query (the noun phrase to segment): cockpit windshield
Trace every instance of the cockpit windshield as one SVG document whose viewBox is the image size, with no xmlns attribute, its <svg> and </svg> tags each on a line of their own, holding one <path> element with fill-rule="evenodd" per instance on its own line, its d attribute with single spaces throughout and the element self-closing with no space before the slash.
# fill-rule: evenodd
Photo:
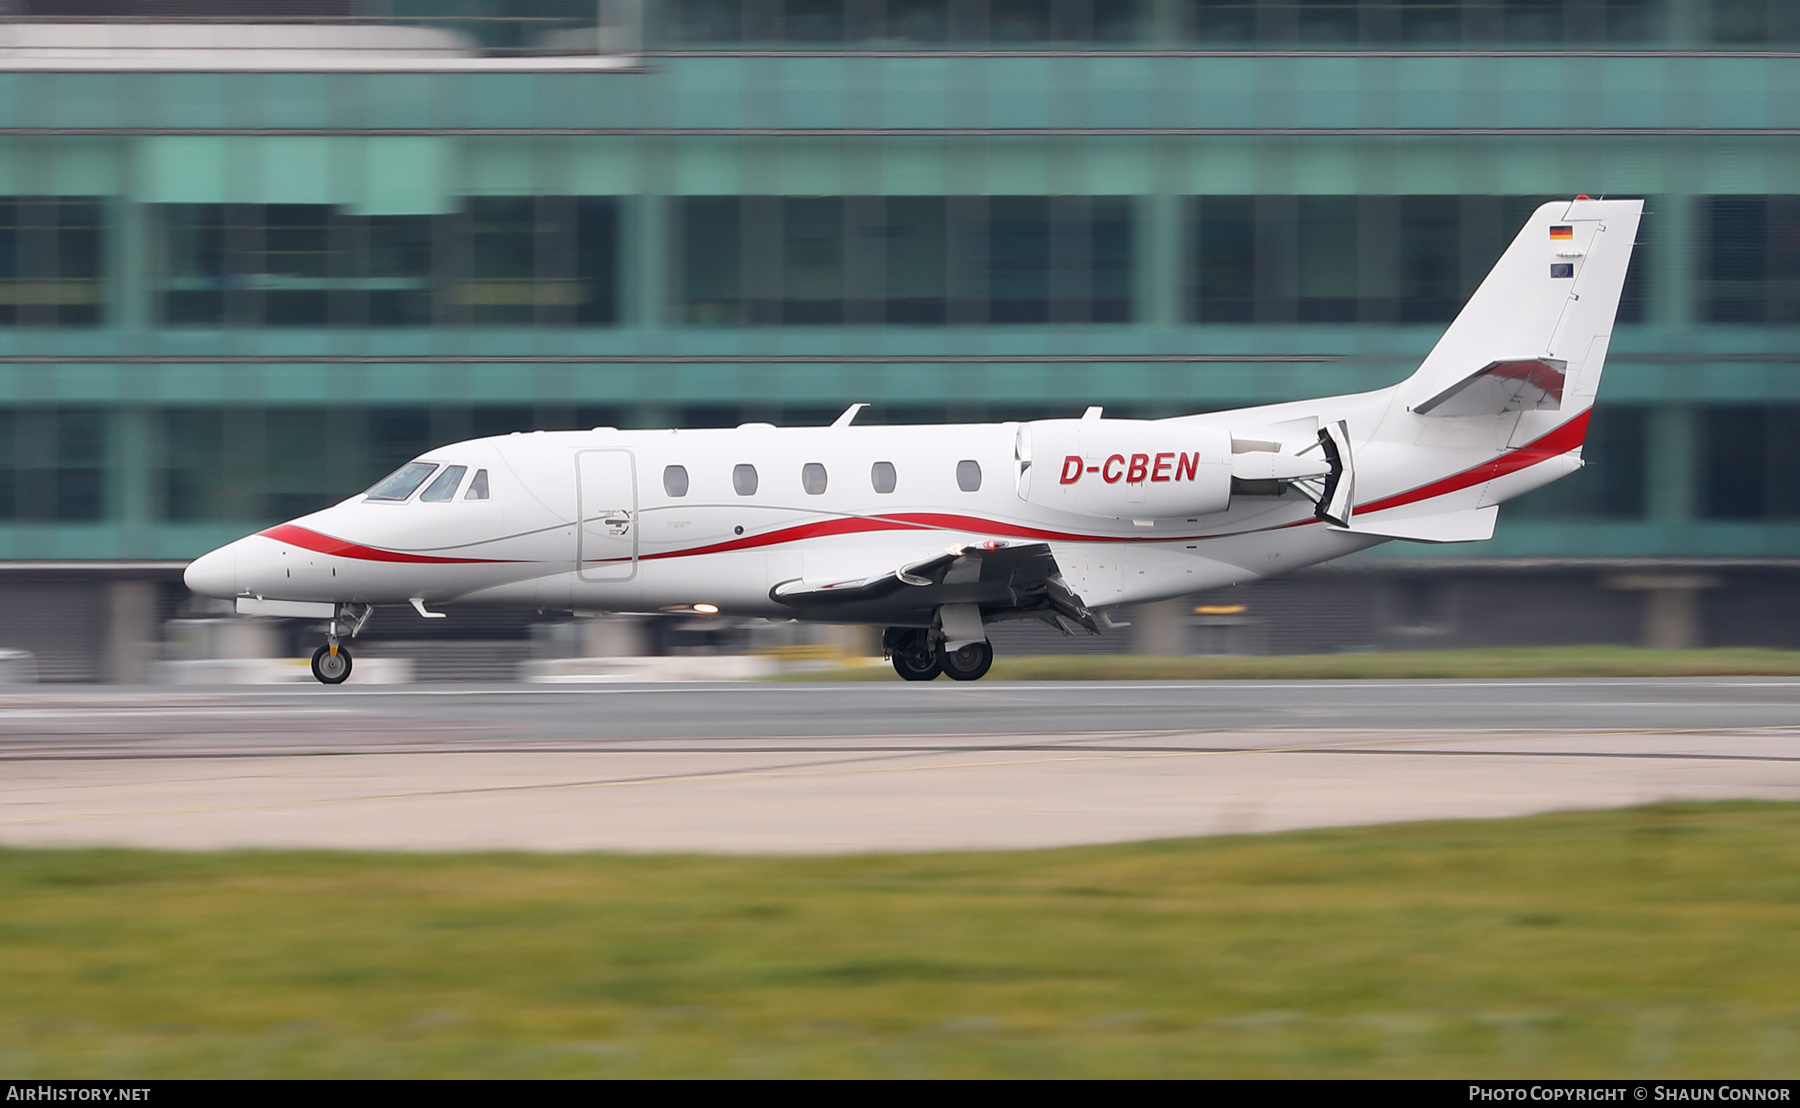
<svg viewBox="0 0 1800 1108">
<path fill-rule="evenodd" d="M 438 467 L 436 463 L 422 462 L 410 462 L 371 488 L 366 495 L 366 499 L 380 501 L 406 501 Z"/>
<path fill-rule="evenodd" d="M 439 476 L 435 478 L 420 496 L 420 502 L 447 502 L 453 500 L 463 478 L 467 470 L 466 466 L 452 465 L 445 468 Z"/>
</svg>

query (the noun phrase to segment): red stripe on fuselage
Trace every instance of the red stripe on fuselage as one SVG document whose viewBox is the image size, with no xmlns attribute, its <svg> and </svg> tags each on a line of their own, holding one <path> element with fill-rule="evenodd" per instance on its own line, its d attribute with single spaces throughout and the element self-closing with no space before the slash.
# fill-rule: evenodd
<svg viewBox="0 0 1800 1108">
<path fill-rule="evenodd" d="M 825 536 L 895 530 L 921 530 L 929 528 L 902 520 L 898 517 L 844 517 L 788 527 L 761 535 L 752 535 L 690 549 L 638 555 L 641 561 L 693 556 L 737 551 Z M 625 561 L 629 559 L 619 558 L 606 561 Z"/>
<path fill-rule="evenodd" d="M 379 562 L 414 564 L 499 564 L 510 560 L 430 556 L 378 549 L 328 536 L 293 524 L 281 524 L 259 533 L 261 536 L 326 555 Z"/>
<path fill-rule="evenodd" d="M 1591 411 L 1586 411 L 1530 443 L 1465 471 L 1356 507 L 1353 514 L 1363 515 L 1414 503 L 1475 486 L 1576 449 L 1583 444 Z"/>
<path fill-rule="evenodd" d="M 866 517 L 843 517 L 787 527 L 761 535 L 750 535 L 690 549 L 641 554 L 641 562 L 747 550 L 828 536 L 894 531 L 955 531 L 1043 541 L 1102 543 L 1131 543 L 1192 541 L 1302 526 L 1318 521 L 1307 519 L 1271 527 L 1214 535 L 1184 536 L 1097 535 L 1055 531 L 959 514 L 925 512 Z M 1356 515 L 1378 512 L 1469 488 L 1582 446 L 1590 414 L 1585 412 L 1533 442 L 1464 471 L 1357 507 Z M 293 524 L 282 524 L 259 533 L 263 536 L 328 555 L 380 562 L 415 564 L 504 564 L 515 560 L 429 556 L 378 549 L 330 537 Z M 602 559 L 594 561 L 623 561 L 629 559 Z"/>
</svg>

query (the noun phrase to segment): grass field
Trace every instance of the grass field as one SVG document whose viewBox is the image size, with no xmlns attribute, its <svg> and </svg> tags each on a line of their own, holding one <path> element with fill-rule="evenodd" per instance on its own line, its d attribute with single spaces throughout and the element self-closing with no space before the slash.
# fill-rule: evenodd
<svg viewBox="0 0 1800 1108">
<path fill-rule="evenodd" d="M 129 1076 L 1038 1075 L 1787 1076 L 1800 1071 L 1800 806 L 1748 802 L 1015 853 L 796 858 L 0 851 L 0 1071 L 13 1078 Z"/>
<path fill-rule="evenodd" d="M 1746 675 L 1800 676 L 1800 652 L 1749 648 L 1662 650 L 1608 646 L 1576 646 L 1277 656 L 1225 656 L 1053 655 L 996 657 L 988 680 L 1061 680 L 1344 679 L 1587 677 L 1658 677 Z M 900 680 L 886 664 L 786 675 L 775 680 L 816 681 Z"/>
</svg>

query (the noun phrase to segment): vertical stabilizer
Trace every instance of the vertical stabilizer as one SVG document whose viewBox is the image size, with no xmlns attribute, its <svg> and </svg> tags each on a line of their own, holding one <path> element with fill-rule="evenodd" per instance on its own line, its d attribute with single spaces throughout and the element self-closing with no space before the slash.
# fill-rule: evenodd
<svg viewBox="0 0 1800 1108">
<path fill-rule="evenodd" d="M 1579 199 L 1544 204 L 1537 209 L 1413 376 L 1397 387 L 1397 411 L 1467 415 L 1483 394 L 1503 398 L 1494 413 L 1526 409 L 1520 427 L 1560 424 L 1593 404 L 1644 201 Z M 1494 382 L 1527 382 L 1535 377 L 1541 392 L 1556 392 L 1553 404 L 1533 393 L 1522 403 L 1519 388 L 1501 389 Z M 1559 372 L 1563 377 L 1552 391 L 1547 370 Z M 1478 389 L 1469 386 L 1470 379 L 1485 376 Z"/>
</svg>

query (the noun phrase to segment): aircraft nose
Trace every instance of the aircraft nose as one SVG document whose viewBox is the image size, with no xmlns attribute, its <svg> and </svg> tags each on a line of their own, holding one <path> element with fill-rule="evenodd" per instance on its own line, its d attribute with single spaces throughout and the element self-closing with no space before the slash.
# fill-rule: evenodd
<svg viewBox="0 0 1800 1108">
<path fill-rule="evenodd" d="M 184 582 L 190 590 L 200 595 L 230 600 L 238 593 L 235 544 L 230 544 L 205 554 L 191 563 L 184 572 Z"/>
</svg>

